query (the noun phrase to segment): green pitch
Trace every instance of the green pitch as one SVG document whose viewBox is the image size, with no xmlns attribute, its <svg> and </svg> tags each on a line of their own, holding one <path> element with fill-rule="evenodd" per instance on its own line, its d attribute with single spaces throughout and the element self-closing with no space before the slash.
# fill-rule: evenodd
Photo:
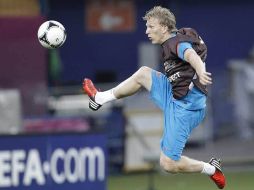
<svg viewBox="0 0 254 190">
<path fill-rule="evenodd" d="M 174 175 L 170 174 L 167 175 L 155 173 L 154 176 L 154 190 L 214 190 L 218 189 L 214 183 L 206 176 L 201 174 L 178 174 Z M 150 190 L 148 187 L 149 179 L 148 174 L 134 174 L 130 175 L 110 176 L 108 182 L 108 190 Z M 227 186 L 223 189 L 228 190 L 254 190 L 254 171 L 250 172 L 228 172 L 225 174 L 227 178 Z"/>
</svg>

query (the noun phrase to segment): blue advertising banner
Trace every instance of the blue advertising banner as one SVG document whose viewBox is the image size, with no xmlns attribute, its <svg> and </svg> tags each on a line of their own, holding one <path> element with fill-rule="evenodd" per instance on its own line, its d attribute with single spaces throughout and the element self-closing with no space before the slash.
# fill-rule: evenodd
<svg viewBox="0 0 254 190">
<path fill-rule="evenodd" d="M 0 136 L 0 189 L 2 188 L 8 190 L 59 190 L 68 190 L 72 189 L 79 190 L 106 190 L 106 161 L 107 157 L 106 146 L 106 136 L 100 133 L 98 134 L 72 133 L 70 134 L 36 135 L 2 136 Z"/>
</svg>

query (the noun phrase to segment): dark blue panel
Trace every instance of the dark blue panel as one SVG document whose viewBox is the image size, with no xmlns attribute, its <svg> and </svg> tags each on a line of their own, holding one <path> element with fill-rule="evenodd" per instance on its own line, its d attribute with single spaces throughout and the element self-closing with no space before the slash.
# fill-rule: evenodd
<svg viewBox="0 0 254 190">
<path fill-rule="evenodd" d="M 0 187 L 6 189 L 17 189 L 21 190 L 25 189 L 34 190 L 44 190 L 42 189 L 55 190 L 84 189 L 95 190 L 106 190 L 106 161 L 107 157 L 106 146 L 106 136 L 103 134 L 60 134 L 58 135 L 40 135 L 18 136 L 1 136 L 0 141 L 0 163 L 1 167 L 0 172 Z"/>
</svg>

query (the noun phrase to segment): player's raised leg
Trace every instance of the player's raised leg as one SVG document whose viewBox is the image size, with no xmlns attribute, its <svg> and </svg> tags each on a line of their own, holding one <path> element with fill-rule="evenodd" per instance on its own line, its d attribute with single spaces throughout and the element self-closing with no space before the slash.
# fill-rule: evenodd
<svg viewBox="0 0 254 190">
<path fill-rule="evenodd" d="M 96 102 L 95 99 L 96 94 L 98 94 L 98 91 L 91 80 L 87 78 L 85 78 L 83 82 L 83 89 L 85 93 L 89 96 L 89 108 L 95 111 L 99 109 L 102 105 Z"/>
<path fill-rule="evenodd" d="M 152 83 L 152 79 L 151 75 L 152 69 L 148 67 L 143 66 L 131 76 L 127 79 L 114 88 L 111 89 L 107 91 L 101 92 L 98 91 L 91 80 L 86 78 L 84 79 L 83 84 L 83 89 L 90 99 L 89 102 L 89 108 L 90 108 L 95 111 L 99 109 L 103 104 L 111 101 L 117 99 L 123 98 L 135 94 L 139 89 L 143 87 L 149 91 L 150 91 Z"/>
</svg>

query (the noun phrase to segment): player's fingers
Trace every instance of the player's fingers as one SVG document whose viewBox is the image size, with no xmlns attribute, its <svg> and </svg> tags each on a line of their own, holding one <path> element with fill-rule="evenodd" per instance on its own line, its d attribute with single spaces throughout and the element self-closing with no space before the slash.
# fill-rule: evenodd
<svg viewBox="0 0 254 190">
<path fill-rule="evenodd" d="M 212 81 L 211 73 L 209 73 L 207 72 L 204 76 L 206 80 L 208 80 Z"/>
<path fill-rule="evenodd" d="M 212 81 L 210 77 L 206 78 L 208 77 L 204 77 L 204 79 L 203 77 L 201 81 L 200 79 L 201 84 L 206 85 L 212 84 Z"/>
<path fill-rule="evenodd" d="M 206 71 L 206 75 L 211 76 L 212 74 L 213 73 L 207 72 Z"/>
<path fill-rule="evenodd" d="M 212 82 L 212 78 L 208 76 L 205 76 L 205 80 L 210 81 Z"/>
</svg>

